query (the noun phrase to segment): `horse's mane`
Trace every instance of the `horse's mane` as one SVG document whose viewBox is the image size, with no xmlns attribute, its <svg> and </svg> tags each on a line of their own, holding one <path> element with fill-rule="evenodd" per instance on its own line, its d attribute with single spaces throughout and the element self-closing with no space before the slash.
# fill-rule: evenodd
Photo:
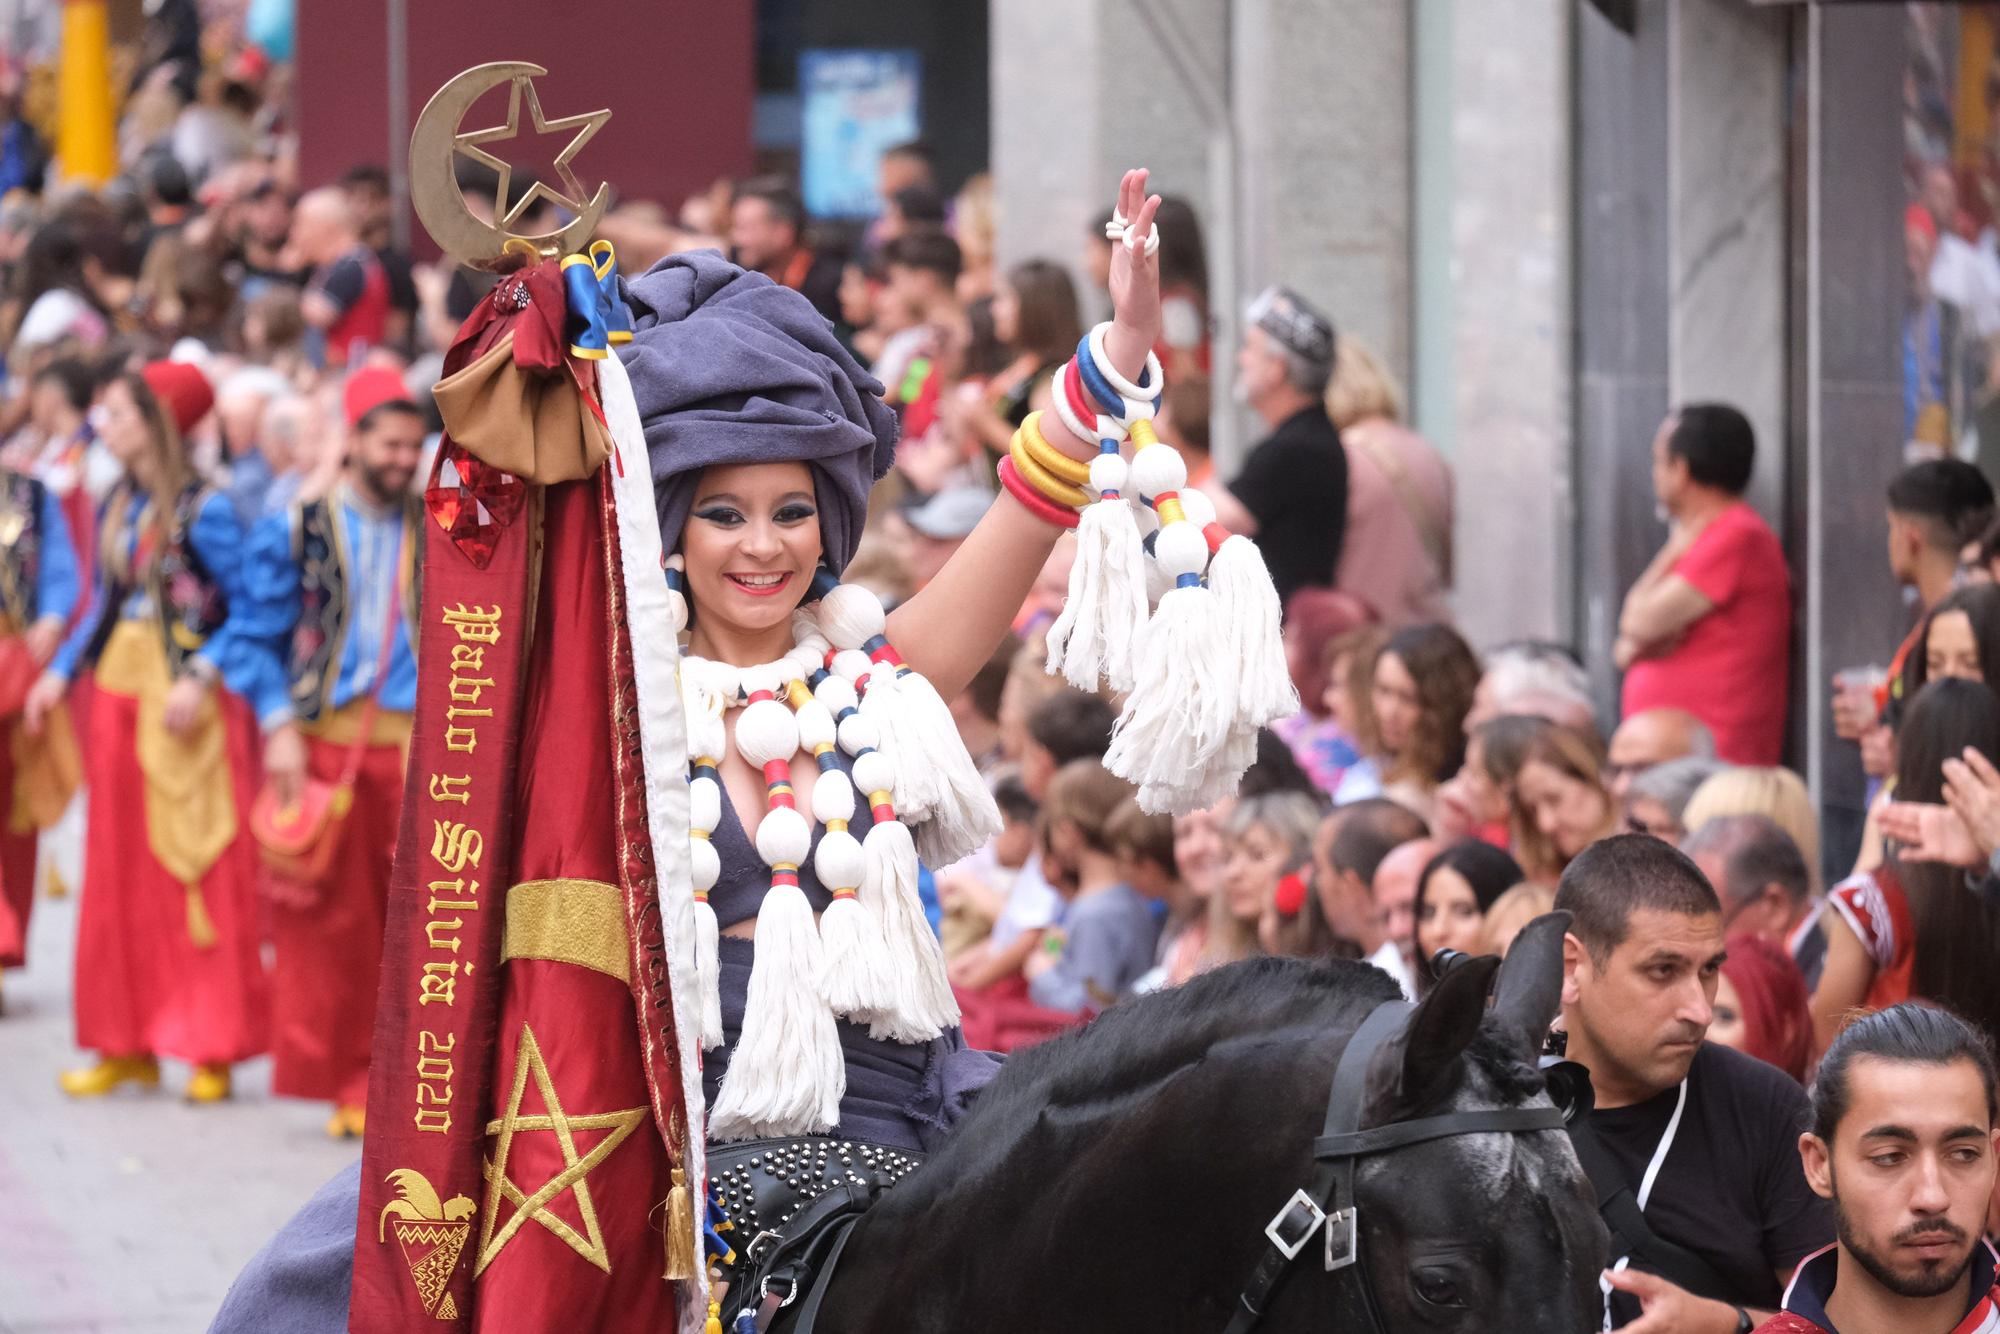
<svg viewBox="0 0 2000 1334">
<path fill-rule="evenodd" d="M 976 1138 L 1032 1122 L 1049 1108 L 1110 1109 L 1145 1095 L 1224 1046 L 1246 1040 L 1307 1046 L 1324 1037 L 1330 1053 L 1377 1004 L 1402 998 L 1398 986 L 1380 969 L 1355 961 L 1261 957 L 1199 975 L 1182 986 L 1128 1000 L 1108 1009 L 1090 1024 L 1011 1056 L 999 1079 L 982 1092 L 967 1122 Z M 1513 1041 L 1487 1023 L 1466 1050 L 1465 1067 L 1482 1075 L 1482 1091 L 1508 1105 L 1528 1100 L 1544 1087 L 1535 1065 L 1524 1060 Z"/>
<path fill-rule="evenodd" d="M 983 1119 L 1018 1104 L 1037 1107 L 1117 1100 L 1154 1085 L 1207 1055 L 1218 1044 L 1233 1038 L 1290 1030 L 1338 1033 L 1350 1012 L 1355 1021 L 1379 1003 L 1400 998 L 1399 988 L 1385 973 L 1369 965 L 1343 960 L 1310 961 L 1263 957 L 1200 974 L 1182 986 L 1125 1001 L 1105 1011 L 1090 1024 L 1010 1057 L 1001 1078 L 982 1093 L 977 1107 Z"/>
</svg>

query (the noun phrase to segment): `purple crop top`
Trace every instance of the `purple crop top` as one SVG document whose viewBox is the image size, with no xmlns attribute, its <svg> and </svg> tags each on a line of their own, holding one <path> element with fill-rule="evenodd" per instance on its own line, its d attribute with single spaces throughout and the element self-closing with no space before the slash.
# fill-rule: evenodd
<svg viewBox="0 0 2000 1334">
<path fill-rule="evenodd" d="M 708 896 L 721 928 L 755 918 L 770 884 L 770 868 L 762 861 L 734 807 L 726 784 L 717 783 L 721 790 L 721 816 L 712 838 L 721 868 L 720 877 Z M 810 855 L 799 870 L 800 886 L 815 912 L 822 912 L 831 904 L 832 893 L 818 881 Z M 863 838 L 874 822 L 864 794 L 857 794 L 857 809 L 849 828 L 857 839 Z M 851 774 L 851 759 L 843 753 L 834 753 L 840 771 Z M 816 851 L 824 829 L 818 823 L 813 824 L 812 847 Z"/>
</svg>

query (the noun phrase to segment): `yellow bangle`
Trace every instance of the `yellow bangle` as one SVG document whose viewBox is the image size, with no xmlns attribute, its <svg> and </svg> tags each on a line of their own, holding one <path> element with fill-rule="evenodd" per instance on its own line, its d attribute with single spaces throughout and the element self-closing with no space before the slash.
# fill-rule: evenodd
<svg viewBox="0 0 2000 1334">
<path fill-rule="evenodd" d="M 1010 443 L 1010 455 L 1021 478 L 1043 497 L 1060 506 L 1071 509 L 1079 509 L 1089 503 L 1090 497 L 1081 488 L 1065 483 L 1054 475 L 1030 454 L 1022 432 L 1017 430 Z"/>
<path fill-rule="evenodd" d="M 1063 481 L 1080 488 L 1090 483 L 1090 461 L 1076 459 L 1051 445 L 1039 430 L 1039 423 L 1043 413 L 1039 410 L 1028 414 L 1020 429 L 1030 455 L 1048 471 Z"/>
</svg>

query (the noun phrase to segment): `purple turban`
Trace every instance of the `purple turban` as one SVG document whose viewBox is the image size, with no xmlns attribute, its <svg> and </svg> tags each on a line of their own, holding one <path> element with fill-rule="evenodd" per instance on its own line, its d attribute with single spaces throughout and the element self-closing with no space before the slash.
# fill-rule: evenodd
<svg viewBox="0 0 2000 1334">
<path fill-rule="evenodd" d="M 852 559 L 866 521 L 868 491 L 893 463 L 898 420 L 881 398 L 882 388 L 835 337 L 829 324 L 800 293 L 730 263 L 713 250 L 674 254 L 623 286 L 633 319 L 635 338 L 617 350 L 631 379 L 648 449 L 665 549 L 677 550 L 702 468 L 721 464 L 803 461 L 812 469 L 826 563 L 837 573 Z"/>
</svg>

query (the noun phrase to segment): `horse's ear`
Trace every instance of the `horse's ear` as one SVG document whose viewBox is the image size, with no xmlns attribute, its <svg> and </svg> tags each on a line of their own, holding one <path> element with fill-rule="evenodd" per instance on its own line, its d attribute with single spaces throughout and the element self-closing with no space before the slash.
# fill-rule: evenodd
<svg viewBox="0 0 2000 1334">
<path fill-rule="evenodd" d="M 1474 1037 L 1487 1010 L 1487 997 L 1501 960 L 1490 956 L 1466 960 L 1448 971 L 1418 1007 L 1401 1033 L 1382 1047 L 1371 1073 L 1371 1094 L 1364 1123 L 1372 1125 L 1408 1118 L 1444 1098 L 1458 1077 L 1460 1057 Z"/>
<path fill-rule="evenodd" d="M 1557 910 L 1535 918 L 1517 934 L 1502 966 L 1496 988 L 1494 1014 L 1521 1043 L 1531 1061 L 1538 1057 L 1551 1024 L 1559 1011 L 1563 978 L 1563 941 L 1572 923 L 1572 913 Z"/>
</svg>

